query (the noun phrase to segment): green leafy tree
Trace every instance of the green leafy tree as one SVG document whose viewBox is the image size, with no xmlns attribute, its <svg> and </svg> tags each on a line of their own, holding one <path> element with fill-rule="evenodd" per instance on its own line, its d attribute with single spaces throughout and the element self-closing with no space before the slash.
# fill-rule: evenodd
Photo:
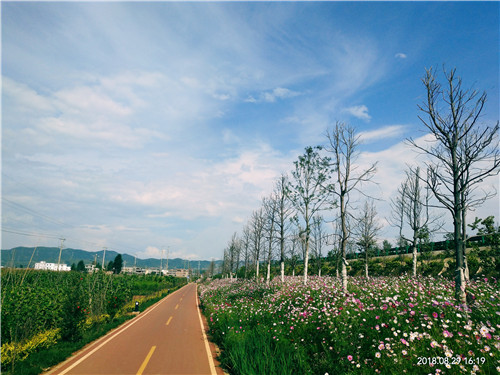
<svg viewBox="0 0 500 375">
<path fill-rule="evenodd" d="M 86 270 L 85 265 L 83 260 L 80 260 L 77 265 L 76 267 L 76 271 L 81 272 L 86 272 Z"/>
<path fill-rule="evenodd" d="M 298 160 L 294 162 L 295 168 L 292 172 L 293 178 L 290 183 L 289 190 L 290 201 L 301 216 L 305 226 L 301 234 L 304 239 L 305 250 L 304 259 L 304 284 L 307 283 L 308 264 L 312 221 L 316 213 L 323 208 L 329 197 L 329 191 L 333 188 L 328 184 L 330 169 L 330 158 L 321 156 L 318 151 L 322 148 L 307 147 L 304 154 L 299 156 Z"/>
<path fill-rule="evenodd" d="M 114 269 L 114 262 L 112 261 L 110 261 L 106 267 L 106 271 L 113 271 Z"/>
<path fill-rule="evenodd" d="M 116 274 L 122 273 L 121 272 L 123 266 L 123 262 L 121 254 L 118 254 L 115 258 L 113 262 L 113 272 Z"/>
</svg>

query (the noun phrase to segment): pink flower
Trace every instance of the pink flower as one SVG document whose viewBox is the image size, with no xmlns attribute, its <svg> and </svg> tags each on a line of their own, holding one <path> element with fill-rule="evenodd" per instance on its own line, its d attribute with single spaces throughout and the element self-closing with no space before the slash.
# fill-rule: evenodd
<svg viewBox="0 0 500 375">
<path fill-rule="evenodd" d="M 433 312 L 432 315 L 435 319 L 438 317 L 438 313 L 437 312 Z"/>
<path fill-rule="evenodd" d="M 453 337 L 453 334 L 447 330 L 444 330 L 443 333 L 444 336 L 447 337 Z"/>
<path fill-rule="evenodd" d="M 350 362 L 351 361 L 353 360 L 353 356 L 352 355 L 348 355 L 347 358 Z"/>
</svg>

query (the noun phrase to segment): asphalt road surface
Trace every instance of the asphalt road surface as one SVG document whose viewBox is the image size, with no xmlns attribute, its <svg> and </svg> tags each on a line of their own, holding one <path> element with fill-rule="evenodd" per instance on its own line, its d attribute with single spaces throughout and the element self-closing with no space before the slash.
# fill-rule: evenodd
<svg viewBox="0 0 500 375">
<path fill-rule="evenodd" d="M 48 373 L 52 375 L 75 374 L 85 375 L 100 374 L 138 375 L 157 374 L 185 374 L 189 375 L 222 373 L 220 368 L 215 368 L 212 350 L 206 338 L 201 315 L 198 308 L 198 302 L 196 290 L 196 284 L 191 283 L 176 291 L 109 334 L 91 344 L 66 361 L 59 365 Z"/>
</svg>

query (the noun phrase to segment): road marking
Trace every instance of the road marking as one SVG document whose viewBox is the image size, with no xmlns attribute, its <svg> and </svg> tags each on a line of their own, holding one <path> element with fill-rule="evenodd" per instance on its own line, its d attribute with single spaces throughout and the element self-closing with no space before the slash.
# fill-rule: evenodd
<svg viewBox="0 0 500 375">
<path fill-rule="evenodd" d="M 196 310 L 197 308 L 200 323 L 206 350 L 208 358 L 211 375 L 215 375 L 217 374 L 214 363 L 212 355 L 207 338 L 206 336 L 204 327 L 200 312 L 198 300 L 197 285 L 195 285 L 195 296 Z"/>
<path fill-rule="evenodd" d="M 143 362 L 136 375 L 142 375 L 142 374 L 146 367 L 148 363 L 156 348 L 156 346 L 152 346 L 148 354 Z"/>
<path fill-rule="evenodd" d="M 146 316 L 152 311 L 158 307 L 161 303 L 165 301 L 171 296 L 181 290 L 182 288 L 177 290 L 163 299 L 158 302 L 140 315 L 134 319 L 128 322 L 123 326 L 119 327 L 116 331 L 109 334 L 97 340 L 96 344 L 103 340 L 99 345 L 61 372 L 60 371 L 59 375 L 64 375 L 89 357 L 110 341 L 139 321 Z M 58 371 L 59 366 L 58 366 L 51 371 L 47 374 L 52 374 Z M 63 366 L 68 362 L 64 361 L 60 366 Z M 68 361 L 72 361 L 71 357 Z M 106 339 L 107 336 L 111 336 L 110 337 Z"/>
<path fill-rule="evenodd" d="M 175 307 L 175 311 L 176 310 L 179 308 L 179 304 L 178 303 Z"/>
<path fill-rule="evenodd" d="M 167 327 L 168 326 L 173 317 L 171 316 L 166 323 Z"/>
</svg>

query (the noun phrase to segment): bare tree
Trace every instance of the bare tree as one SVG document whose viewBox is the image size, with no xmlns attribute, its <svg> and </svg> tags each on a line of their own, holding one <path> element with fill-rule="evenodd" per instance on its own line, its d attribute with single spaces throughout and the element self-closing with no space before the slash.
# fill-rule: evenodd
<svg viewBox="0 0 500 375">
<path fill-rule="evenodd" d="M 241 249 L 240 240 L 236 232 L 232 236 L 230 241 L 228 245 L 228 261 L 229 263 L 228 268 L 230 277 L 231 279 L 238 269 L 240 253 Z"/>
<path fill-rule="evenodd" d="M 405 221 L 405 206 L 404 202 L 407 195 L 406 191 L 407 187 L 406 181 L 400 185 L 398 189 L 395 197 L 391 198 L 390 202 L 391 210 L 391 216 L 388 220 L 391 226 L 398 228 L 399 232 L 397 243 L 399 244 L 403 236 L 403 229 Z"/>
<path fill-rule="evenodd" d="M 430 203 L 430 192 L 427 188 L 425 193 L 421 185 L 422 178 L 420 175 L 420 167 L 413 169 L 406 170 L 406 179 L 402 184 L 398 190 L 399 196 L 396 201 L 393 201 L 393 208 L 399 211 L 393 213 L 393 217 L 401 216 L 400 227 L 400 238 L 410 243 L 412 253 L 413 267 L 412 271 L 413 277 L 416 277 L 418 256 L 417 245 L 426 235 L 427 231 L 432 232 L 440 229 L 443 225 L 439 221 L 442 216 L 431 216 L 429 211 Z M 411 237 L 409 238 L 404 236 L 402 230 L 405 223 L 411 230 Z"/>
<path fill-rule="evenodd" d="M 244 260 L 244 278 L 246 279 L 248 275 L 248 270 L 250 258 L 251 233 L 251 231 L 248 224 L 244 227 L 243 231 L 241 244 Z"/>
<path fill-rule="evenodd" d="M 252 241 L 252 248 L 255 262 L 256 272 L 256 278 L 259 282 L 259 271 L 261 251 L 263 235 L 264 225 L 264 215 L 262 207 L 258 210 L 253 212 L 252 217 L 250 223 Z"/>
<path fill-rule="evenodd" d="M 304 237 L 305 252 L 304 259 L 304 284 L 308 283 L 307 282 L 309 253 L 311 227 L 312 219 L 317 212 L 323 208 L 328 198 L 331 187 L 328 183 L 329 177 L 329 158 L 321 156 L 318 152 L 318 148 L 306 147 L 304 155 L 299 156 L 298 160 L 294 162 L 295 168 L 292 172 L 293 182 L 290 186 L 289 196 L 292 203 L 295 208 L 300 215 L 305 225 L 303 233 Z"/>
<path fill-rule="evenodd" d="M 448 74 L 445 70 L 446 88 L 442 88 L 441 84 L 437 82 L 432 69 L 428 69 L 422 80 L 427 93 L 427 99 L 419 109 L 425 114 L 425 118 L 419 117 L 436 141 L 427 146 L 421 146 L 410 138 L 409 143 L 430 157 L 427 166 L 428 171 L 427 184 L 441 205 L 449 211 L 453 218 L 456 267 L 455 274 L 455 296 L 458 303 L 466 304 L 465 253 L 463 223 L 465 211 L 472 203 L 472 195 L 484 178 L 498 174 L 500 163 L 500 152 L 498 146 L 498 138 L 499 122 L 492 126 L 481 125 L 478 121 L 485 104 L 487 96 L 484 91 L 481 95 L 475 90 L 462 88 L 462 80 L 455 75 L 456 70 L 452 69 Z"/>
<path fill-rule="evenodd" d="M 295 270 L 297 263 L 299 259 L 299 249 L 301 240 L 300 240 L 298 232 L 293 232 L 290 237 L 289 242 L 290 240 L 290 245 L 288 248 L 289 258 L 289 262 L 290 266 L 292 269 L 292 276 L 295 276 Z"/>
<path fill-rule="evenodd" d="M 272 254 L 273 246 L 276 239 L 276 233 L 278 217 L 279 203 L 279 199 L 274 192 L 270 197 L 263 200 L 264 220 L 264 231 L 265 237 L 267 241 L 268 250 L 267 255 L 267 269 L 266 282 L 269 286 L 271 269 Z"/>
<path fill-rule="evenodd" d="M 357 220 L 357 224 L 354 230 L 354 232 L 356 239 L 356 244 L 363 249 L 365 256 L 365 277 L 369 277 L 368 267 L 369 251 L 372 247 L 376 245 L 378 235 L 382 227 L 376 218 L 377 212 L 373 202 L 367 200 L 364 204 L 359 216 Z"/>
<path fill-rule="evenodd" d="M 318 276 L 321 276 L 321 266 L 322 266 L 321 262 L 323 246 L 325 243 L 327 237 L 323 225 L 324 220 L 322 216 L 317 215 L 313 218 L 312 233 L 312 248 L 314 257 L 316 260 L 318 271 Z"/>
<path fill-rule="evenodd" d="M 292 216 L 293 212 L 288 195 L 289 183 L 287 176 L 283 173 L 278 180 L 275 187 L 275 195 L 278 201 L 278 216 L 276 224 L 277 225 L 278 237 L 280 248 L 280 266 L 281 282 L 284 282 L 285 264 L 285 252 L 286 238 L 290 223 L 290 217 Z"/>
<path fill-rule="evenodd" d="M 338 198 L 340 214 L 339 216 L 341 229 L 339 234 L 340 238 L 340 248 L 342 263 L 342 287 L 344 292 L 347 292 L 347 270 L 346 247 L 351 234 L 347 224 L 350 206 L 351 192 L 358 191 L 358 187 L 364 182 L 370 181 L 376 171 L 376 162 L 367 169 L 357 172 L 357 168 L 354 164 L 359 154 L 358 148 L 359 144 L 359 135 L 356 135 L 354 128 L 341 122 L 337 122 L 331 130 L 327 130 L 328 146 L 324 149 L 329 153 L 333 154 L 332 163 L 333 170 L 336 171 L 336 182 L 339 187 L 332 192 Z"/>
</svg>

